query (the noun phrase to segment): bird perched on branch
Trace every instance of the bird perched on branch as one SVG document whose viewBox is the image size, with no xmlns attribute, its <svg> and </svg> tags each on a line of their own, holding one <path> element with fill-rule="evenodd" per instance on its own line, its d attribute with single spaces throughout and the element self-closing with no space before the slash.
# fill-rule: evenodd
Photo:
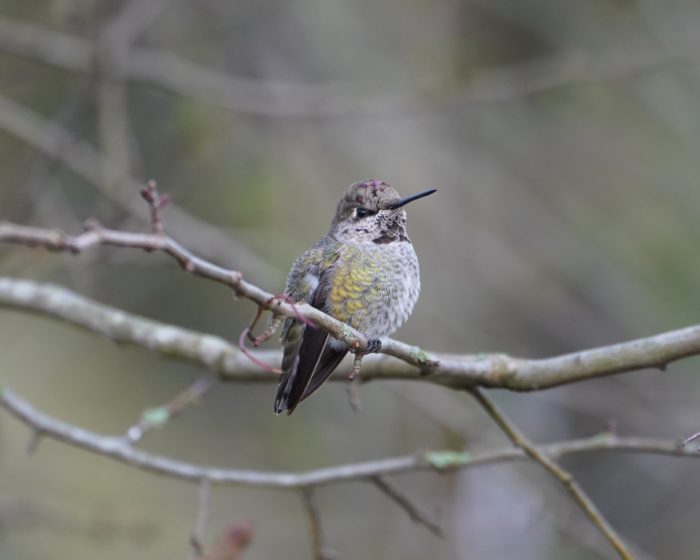
<svg viewBox="0 0 700 560">
<path fill-rule="evenodd" d="M 420 289 L 419 263 L 411 242 L 407 235 L 405 206 L 409 203 L 434 193 L 435 188 L 404 198 L 386 182 L 379 180 L 356 182 L 346 189 L 339 202 L 328 233 L 314 245 L 296 259 L 287 277 L 285 292 L 293 301 L 308 303 L 361 332 L 369 339 L 368 350 L 377 352 L 381 347 L 379 337 L 388 336 L 398 329 L 409 316 L 418 298 Z M 347 346 L 322 329 L 296 318 L 286 320 L 281 337 L 284 345 L 281 378 L 274 406 L 275 414 L 287 410 L 290 414 L 300 402 L 315 392 L 337 367 L 348 351 Z"/>
</svg>

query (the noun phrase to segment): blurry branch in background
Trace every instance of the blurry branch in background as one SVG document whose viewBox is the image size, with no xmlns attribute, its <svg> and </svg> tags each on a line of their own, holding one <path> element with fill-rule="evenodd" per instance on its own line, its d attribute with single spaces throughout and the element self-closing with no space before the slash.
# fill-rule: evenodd
<svg viewBox="0 0 700 560">
<path fill-rule="evenodd" d="M 229 469 L 198 465 L 148 453 L 135 447 L 123 437 L 100 434 L 67 423 L 43 413 L 8 389 L 0 389 L 0 406 L 41 437 L 53 439 L 136 468 L 199 484 L 204 479 L 215 485 L 298 491 L 304 489 L 352 481 L 371 481 L 376 477 L 423 471 L 446 472 L 491 464 L 524 460 L 529 458 L 522 449 L 513 447 L 473 452 L 447 450 L 419 452 L 415 454 L 364 462 L 346 464 L 300 472 Z M 554 461 L 568 455 L 597 452 L 639 453 L 700 459 L 697 449 L 682 446 L 681 441 L 645 438 L 624 437 L 611 433 L 602 433 L 591 437 L 539 445 L 538 449 Z"/>
<path fill-rule="evenodd" d="M 546 453 L 536 447 L 508 418 L 502 410 L 487 396 L 478 388 L 469 391 L 490 417 L 499 427 L 513 444 L 522 451 L 535 462 L 539 464 L 563 485 L 566 490 L 583 511 L 590 521 L 605 537 L 623 559 L 630 560 L 634 558 L 621 538 L 570 473 L 564 469 Z"/>
<path fill-rule="evenodd" d="M 262 82 L 233 76 L 213 70 L 207 69 L 168 52 L 150 48 L 132 47 L 123 69 L 124 75 L 128 80 L 157 86 L 178 94 L 196 99 L 201 102 L 218 106 L 234 112 L 256 115 L 285 117 L 350 115 L 368 111 L 356 97 L 347 94 L 345 85 L 329 86 L 317 86 L 283 82 Z M 95 55 L 95 47 L 90 41 L 38 26 L 0 17 L 0 49 L 70 71 L 78 73 L 90 72 Z M 380 103 L 385 109 L 394 105 L 397 99 L 393 97 Z M 371 100 L 376 107 L 377 99 Z"/>
<path fill-rule="evenodd" d="M 442 96 L 383 94 L 367 97 L 366 93 L 348 91 L 348 84 L 315 85 L 274 81 L 267 82 L 245 79 L 202 67 L 168 52 L 152 48 L 132 47 L 122 69 L 124 78 L 158 87 L 239 113 L 275 117 L 320 117 L 376 115 L 404 115 L 408 113 L 433 110 L 453 104 L 461 105 L 465 102 L 488 103 L 510 100 L 557 88 L 591 82 L 622 79 L 679 62 L 695 64 L 694 54 L 700 44 L 700 36 L 691 35 L 678 41 L 680 47 L 671 52 L 639 44 L 611 45 L 599 53 L 571 52 L 510 66 L 479 71 L 473 80 Z M 0 17 L 0 49 L 74 72 L 90 72 L 96 48 L 90 41 L 42 27 Z"/>
<path fill-rule="evenodd" d="M 130 45 L 139 39 L 158 18 L 173 0 L 128 0 L 123 2 L 123 6 L 109 22 L 110 32 L 116 35 L 119 35 L 121 40 Z"/>
<path fill-rule="evenodd" d="M 512 100 L 563 87 L 571 87 L 589 83 L 607 82 L 627 79 L 679 63 L 696 64 L 695 55 L 700 44 L 700 34 L 687 38 L 682 50 L 670 52 L 633 44 L 622 46 L 611 45 L 597 53 L 581 51 L 568 52 L 531 61 L 478 72 L 472 81 L 461 87 L 452 95 L 450 100 L 465 102 L 496 103 Z"/>
<path fill-rule="evenodd" d="M 103 180 L 103 173 L 119 176 L 119 168 L 102 153 L 89 144 L 76 138 L 66 129 L 45 119 L 13 100 L 0 96 L 0 128 L 50 157 L 62 162 L 66 167 L 95 187 L 111 201 L 144 223 L 150 223 L 151 213 L 131 194 L 137 192 L 142 184 L 132 177 L 128 177 L 126 188 L 112 190 Z M 231 233 L 202 221 L 174 205 L 168 209 L 174 220 L 173 231 L 189 240 L 198 252 L 220 262 L 234 261 L 251 274 L 263 278 L 277 273 L 276 269 L 235 239 Z"/>
<path fill-rule="evenodd" d="M 99 144 L 104 155 L 102 170 L 102 182 L 109 191 L 120 191 L 129 183 L 129 177 L 132 170 L 132 151 L 137 149 L 138 144 L 133 141 L 128 109 L 127 90 L 123 69 L 125 64 L 132 39 L 138 35 L 133 26 L 137 23 L 131 15 L 139 10 L 138 6 L 151 6 L 152 2 L 141 3 L 137 0 L 126 2 L 123 9 L 103 26 L 98 35 L 95 57 L 95 72 L 96 76 L 95 99 Z"/>
<path fill-rule="evenodd" d="M 209 514 L 210 504 L 211 484 L 209 480 L 204 479 L 200 482 L 198 495 L 197 514 L 195 525 L 190 536 L 191 550 L 190 560 L 195 560 L 204 556 L 205 552 L 203 542 Z"/>
<path fill-rule="evenodd" d="M 442 529 L 438 522 L 433 519 L 431 515 L 426 512 L 418 505 L 414 503 L 411 499 L 388 480 L 381 476 L 376 476 L 371 479 L 376 487 L 389 498 L 402 508 L 413 522 L 423 525 L 436 536 L 442 538 L 444 534 Z"/>
<path fill-rule="evenodd" d="M 150 471 L 203 484 L 207 483 L 272 488 L 302 491 L 324 485 L 363 479 L 374 484 L 378 476 L 428 470 L 440 472 L 529 458 L 521 447 L 471 453 L 448 451 L 435 451 L 377 461 L 343 465 L 299 473 L 287 472 L 272 472 L 204 467 L 142 452 L 123 438 L 98 434 L 60 421 L 40 412 L 7 389 L 0 392 L 0 405 L 38 434 L 111 458 L 123 463 Z M 684 449 L 679 442 L 638 438 L 624 438 L 607 432 L 588 438 L 536 446 L 529 444 L 528 453 L 535 453 L 552 461 L 569 454 L 599 451 L 650 453 L 686 457 L 700 458 L 696 450 Z M 622 558 L 632 558 L 621 554 Z"/>
<path fill-rule="evenodd" d="M 161 428 L 166 425 L 169 421 L 180 413 L 187 407 L 197 403 L 203 396 L 216 383 L 213 378 L 206 376 L 198 379 L 183 391 L 179 393 L 167 403 L 163 405 L 145 410 L 142 415 L 139 421 L 127 430 L 125 437 L 132 443 L 138 442 L 149 432 L 157 428 Z"/>
<path fill-rule="evenodd" d="M 97 82 L 95 93 L 96 101 L 99 142 L 105 157 L 102 161 L 109 164 L 103 165 L 102 182 L 109 191 L 118 191 L 131 182 L 130 175 L 132 171 L 132 147 L 139 145 L 133 140 L 128 109 L 127 82 L 124 70 L 128 59 L 131 46 L 148 28 L 172 0 L 120 0 L 117 4 L 120 8 L 104 25 L 98 36 L 94 57 Z"/>
<path fill-rule="evenodd" d="M 252 524 L 247 520 L 240 520 L 229 523 L 222 532 L 216 544 L 208 551 L 204 544 L 204 536 L 209 516 L 211 493 L 211 484 L 209 480 L 203 479 L 199 486 L 196 522 L 190 537 L 191 552 L 189 560 L 240 560 L 242 553 L 246 550 L 252 539 L 253 533 Z"/>
</svg>

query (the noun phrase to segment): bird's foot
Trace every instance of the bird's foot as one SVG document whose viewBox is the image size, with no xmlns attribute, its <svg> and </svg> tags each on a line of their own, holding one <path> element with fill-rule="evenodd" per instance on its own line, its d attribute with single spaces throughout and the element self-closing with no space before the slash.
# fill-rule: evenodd
<svg viewBox="0 0 700 560">
<path fill-rule="evenodd" d="M 367 342 L 367 348 L 366 353 L 377 353 L 381 351 L 382 345 L 381 340 L 379 339 L 369 339 Z"/>
</svg>

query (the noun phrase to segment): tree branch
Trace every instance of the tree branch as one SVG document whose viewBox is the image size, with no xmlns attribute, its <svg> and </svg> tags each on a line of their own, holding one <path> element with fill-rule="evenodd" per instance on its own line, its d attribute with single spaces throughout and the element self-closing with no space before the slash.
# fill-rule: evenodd
<svg viewBox="0 0 700 560">
<path fill-rule="evenodd" d="M 539 464 L 561 483 L 572 498 L 580 507 L 594 526 L 601 532 L 614 548 L 622 560 L 633 560 L 633 556 L 620 536 L 569 472 L 564 469 L 545 451 L 537 447 L 514 425 L 497 405 L 478 388 L 474 388 L 471 393 L 491 418 L 500 428 L 516 447 L 522 449 L 524 453 L 534 461 Z"/>
<path fill-rule="evenodd" d="M 56 419 L 41 412 L 6 388 L 0 388 L 0 406 L 28 427 L 41 435 L 133 467 L 196 483 L 206 480 L 215 485 L 259 487 L 293 490 L 351 481 L 368 480 L 374 477 L 428 470 L 439 472 L 496 463 L 527 459 L 525 452 L 518 447 L 479 452 L 429 451 L 416 454 L 359 463 L 341 465 L 302 472 L 225 469 L 192 464 L 148 453 L 135 448 L 122 437 L 99 434 Z M 543 445 L 538 448 L 553 460 L 566 455 L 602 451 L 655 454 L 700 459 L 700 453 L 689 448 L 683 448 L 677 441 L 639 438 L 626 438 L 613 434 L 600 434 L 592 437 Z"/>
<path fill-rule="evenodd" d="M 531 391 L 603 376 L 645 368 L 663 368 L 668 363 L 700 353 L 700 326 L 693 326 L 633 341 L 537 360 L 522 359 L 499 354 L 458 355 L 427 353 L 416 347 L 388 339 L 382 342 L 382 355 L 372 354 L 365 357 L 360 378 L 363 382 L 378 379 L 407 379 L 433 383 L 461 389 L 477 386 L 509 389 L 515 391 Z M 278 377 L 255 366 L 235 347 L 219 337 L 161 323 L 100 304 L 61 287 L 27 280 L 0 277 L 0 306 L 38 313 L 63 320 L 99 334 L 119 343 L 140 346 L 167 357 L 189 362 L 206 368 L 220 375 L 224 380 L 246 382 L 276 382 Z M 96 239 L 88 232 L 76 242 L 57 231 L 35 229 L 0 222 L 0 241 L 42 246 L 51 249 L 82 250 L 85 240 Z M 334 334 L 352 336 L 353 330 L 315 309 L 300 304 L 298 310 Z M 271 365 L 279 363 L 280 355 L 277 351 L 255 351 L 256 358 Z M 147 234 L 120 234 L 115 239 L 144 242 L 146 247 L 155 236 Z M 236 273 L 215 266 L 212 270 L 225 283 L 233 282 Z M 272 295 L 254 287 L 250 292 L 257 302 L 267 302 Z M 294 316 L 295 312 L 288 303 L 275 301 L 275 311 Z"/>
</svg>

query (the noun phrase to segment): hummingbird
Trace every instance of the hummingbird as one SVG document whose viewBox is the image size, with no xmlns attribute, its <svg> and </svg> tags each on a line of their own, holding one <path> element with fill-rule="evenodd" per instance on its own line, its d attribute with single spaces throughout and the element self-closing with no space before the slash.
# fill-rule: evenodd
<svg viewBox="0 0 700 560">
<path fill-rule="evenodd" d="M 307 303 L 363 333 L 368 339 L 368 351 L 377 353 L 381 348 L 380 338 L 392 334 L 406 321 L 412 311 L 420 293 L 420 276 L 418 259 L 406 231 L 405 205 L 436 192 L 434 188 L 403 198 L 386 182 L 377 179 L 355 182 L 345 190 L 339 201 L 328 233 L 294 261 L 286 281 L 285 294 L 293 301 Z M 347 346 L 322 329 L 296 318 L 285 320 L 281 336 L 283 346 L 282 372 L 273 411 L 278 414 L 286 410 L 291 414 L 298 404 L 316 391 L 336 369 L 348 351 Z"/>
</svg>

